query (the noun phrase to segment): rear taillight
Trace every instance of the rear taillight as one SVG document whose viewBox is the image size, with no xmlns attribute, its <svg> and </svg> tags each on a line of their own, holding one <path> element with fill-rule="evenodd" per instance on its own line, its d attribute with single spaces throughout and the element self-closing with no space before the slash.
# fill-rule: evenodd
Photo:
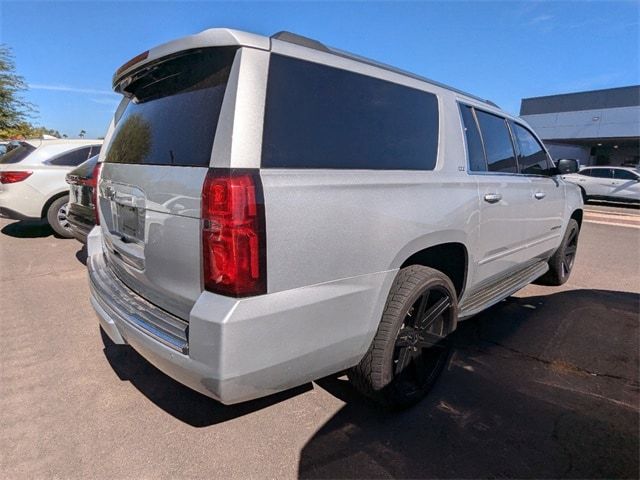
<svg viewBox="0 0 640 480">
<path fill-rule="evenodd" d="M 33 171 L 4 171 L 0 173 L 0 183 L 5 184 L 15 183 L 20 182 L 32 175 Z"/>
<path fill-rule="evenodd" d="M 100 225 L 99 215 L 98 194 L 98 185 L 100 173 L 101 171 L 102 163 L 96 163 L 93 169 L 91 178 L 89 184 L 92 188 L 92 202 L 94 207 L 95 215 L 95 224 Z"/>
<path fill-rule="evenodd" d="M 202 233 L 204 288 L 212 292 L 237 297 L 255 295 L 266 293 L 266 243 L 264 205 L 260 178 L 257 171 L 234 169 L 209 169 L 204 183 L 202 195 Z"/>
</svg>

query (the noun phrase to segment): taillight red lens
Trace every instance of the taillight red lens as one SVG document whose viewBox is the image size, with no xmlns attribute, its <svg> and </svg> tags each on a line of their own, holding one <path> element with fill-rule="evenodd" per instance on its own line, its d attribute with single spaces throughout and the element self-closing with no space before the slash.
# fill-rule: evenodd
<svg viewBox="0 0 640 480">
<path fill-rule="evenodd" d="M 266 293 L 266 244 L 264 208 L 260 178 L 257 171 L 244 170 L 210 169 L 204 183 L 202 197 L 202 233 L 204 285 L 207 290 L 221 294 L 239 297 Z"/>
<path fill-rule="evenodd" d="M 92 174 L 90 181 L 90 185 L 92 188 L 92 202 L 94 207 L 95 213 L 95 224 L 100 225 L 99 213 L 98 196 L 98 185 L 100 173 L 101 171 L 102 163 L 96 163 L 93 169 Z"/>
<path fill-rule="evenodd" d="M 0 173 L 0 183 L 5 184 L 15 183 L 20 182 L 24 180 L 34 173 L 31 171 L 4 171 Z"/>
</svg>

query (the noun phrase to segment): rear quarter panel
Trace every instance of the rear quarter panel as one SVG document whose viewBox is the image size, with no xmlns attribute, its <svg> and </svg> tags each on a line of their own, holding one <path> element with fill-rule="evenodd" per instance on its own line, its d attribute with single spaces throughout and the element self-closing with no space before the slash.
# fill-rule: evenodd
<svg viewBox="0 0 640 480">
<path fill-rule="evenodd" d="M 368 171 L 263 170 L 261 174 L 265 195 L 267 235 L 268 290 L 272 292 L 366 274 L 397 269 L 412 254 L 427 247 L 447 242 L 472 243 L 477 235 L 478 215 L 478 198 L 476 182 L 472 177 L 442 172 Z"/>
</svg>

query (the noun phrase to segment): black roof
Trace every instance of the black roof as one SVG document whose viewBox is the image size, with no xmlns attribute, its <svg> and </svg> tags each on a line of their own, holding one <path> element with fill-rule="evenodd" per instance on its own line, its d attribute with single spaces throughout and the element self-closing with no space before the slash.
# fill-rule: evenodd
<svg viewBox="0 0 640 480">
<path fill-rule="evenodd" d="M 631 86 L 555 95 L 521 99 L 520 115 L 528 115 L 576 111 L 613 108 L 636 106 L 640 106 L 640 85 Z"/>
</svg>

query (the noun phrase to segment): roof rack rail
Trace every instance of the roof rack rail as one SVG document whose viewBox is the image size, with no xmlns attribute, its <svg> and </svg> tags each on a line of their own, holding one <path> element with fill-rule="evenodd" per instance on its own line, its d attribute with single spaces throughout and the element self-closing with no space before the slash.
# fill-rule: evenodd
<svg viewBox="0 0 640 480">
<path fill-rule="evenodd" d="M 501 108 L 498 105 L 491 101 L 425 77 L 364 57 L 348 52 L 328 47 L 324 44 L 316 40 L 286 31 L 280 31 L 269 38 L 295 44 L 312 49 L 328 53 L 345 58 L 380 68 L 428 83 L 469 97 L 497 108 Z"/>
<path fill-rule="evenodd" d="M 269 38 L 276 39 L 282 41 L 299 45 L 309 48 L 326 52 L 330 52 L 330 49 L 320 42 L 316 40 L 296 34 L 291 32 L 285 31 L 281 31 L 274 34 Z"/>
</svg>

